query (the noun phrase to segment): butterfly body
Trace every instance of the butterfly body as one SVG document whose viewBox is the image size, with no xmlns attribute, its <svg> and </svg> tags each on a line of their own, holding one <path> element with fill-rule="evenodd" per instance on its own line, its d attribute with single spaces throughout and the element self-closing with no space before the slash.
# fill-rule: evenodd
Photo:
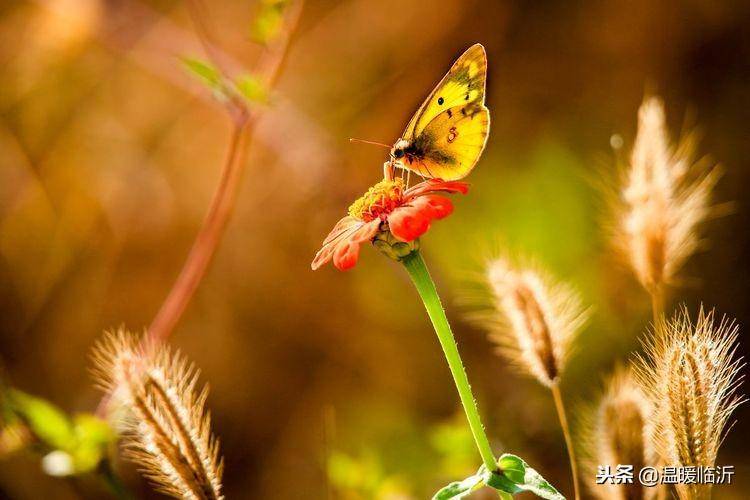
<svg viewBox="0 0 750 500">
<path fill-rule="evenodd" d="M 391 164 L 395 167 L 407 169 L 427 178 L 439 178 L 445 180 L 455 180 L 465 177 L 475 166 L 485 146 L 489 131 L 489 110 L 484 106 L 487 66 L 486 52 L 481 44 L 475 44 L 463 53 L 413 116 L 401 137 L 391 149 Z"/>
</svg>

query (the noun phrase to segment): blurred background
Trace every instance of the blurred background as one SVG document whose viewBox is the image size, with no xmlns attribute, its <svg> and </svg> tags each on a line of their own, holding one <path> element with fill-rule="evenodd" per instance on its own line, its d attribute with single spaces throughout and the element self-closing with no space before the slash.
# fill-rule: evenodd
<svg viewBox="0 0 750 500">
<path fill-rule="evenodd" d="M 209 404 L 226 462 L 225 483 L 227 498 L 425 498 L 444 484 L 474 471 L 479 463 L 459 410 L 457 395 L 436 338 L 403 269 L 366 247 L 354 271 L 310 270 L 310 262 L 325 235 L 354 199 L 381 176 L 385 150 L 347 142 L 349 136 L 392 143 L 423 99 L 466 46 L 481 41 L 490 59 L 487 101 L 493 121 L 487 150 L 470 178 L 471 194 L 456 200 L 456 213 L 422 238 L 424 253 L 445 303 L 494 448 L 520 454 L 562 491 L 571 491 L 565 448 L 548 391 L 498 359 L 485 333 L 469 324 L 457 299 L 490 248 L 531 256 L 577 287 L 594 310 L 562 384 L 574 417 L 597 396 L 616 362 L 628 359 L 650 318 L 648 297 L 613 255 L 603 228 L 604 206 L 595 184 L 628 150 L 634 136 L 637 108 L 646 92 L 663 96 L 673 134 L 697 125 L 702 134 L 699 150 L 721 164 L 725 173 L 716 190 L 716 202 L 734 202 L 731 215 L 707 223 L 704 249 L 685 266 L 685 285 L 671 294 L 671 306 L 685 301 L 695 312 L 700 302 L 740 321 L 741 352 L 750 352 L 749 228 L 750 3 L 742 1 L 435 1 L 307 1 L 271 104 L 257 126 L 236 210 L 211 269 L 170 340 L 199 365 L 211 388 Z M 90 348 L 105 330 L 123 325 L 140 332 L 153 318 L 181 267 L 216 186 L 231 127 L 223 108 L 179 65 L 179 55 L 204 56 L 183 2 L 162 0 L 2 0 L 0 8 L 0 364 L 6 381 L 74 413 L 92 411 L 100 398 L 88 373 Z M 18 453 L 1 460 L 0 497 L 17 499 L 93 497 L 87 486 L 45 476 L 35 454 Z M 207 4 L 221 49 L 242 66 L 251 68 L 260 50 L 247 36 L 257 6 L 251 1 L 223 0 Z M 717 461 L 737 466 L 734 485 L 715 489 L 716 499 L 741 499 L 750 494 L 750 406 L 744 405 Z M 139 497 L 155 496 L 127 462 L 116 467 Z"/>
</svg>

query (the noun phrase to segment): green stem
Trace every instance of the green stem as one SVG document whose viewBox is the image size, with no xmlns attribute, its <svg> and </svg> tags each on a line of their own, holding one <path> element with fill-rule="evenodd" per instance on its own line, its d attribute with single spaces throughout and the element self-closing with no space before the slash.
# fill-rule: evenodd
<svg viewBox="0 0 750 500">
<path fill-rule="evenodd" d="M 99 471 L 102 479 L 112 494 L 119 500 L 132 500 L 133 497 L 114 471 L 111 464 L 108 460 L 104 460 L 100 466 Z"/>
<path fill-rule="evenodd" d="M 488 470 L 493 471 L 497 469 L 496 461 L 483 427 L 475 400 L 453 335 L 435 287 L 424 261 L 418 251 L 414 251 L 402 261 L 410 276 L 423 302 L 437 335 L 447 361 L 476 444 L 484 464 Z"/>
</svg>

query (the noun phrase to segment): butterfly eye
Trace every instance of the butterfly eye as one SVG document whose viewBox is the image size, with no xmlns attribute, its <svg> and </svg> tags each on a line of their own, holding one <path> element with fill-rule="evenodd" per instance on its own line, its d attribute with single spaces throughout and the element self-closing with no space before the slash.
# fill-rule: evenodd
<svg viewBox="0 0 750 500">
<path fill-rule="evenodd" d="M 396 149 L 393 154 L 394 154 L 394 157 L 398 159 L 404 156 L 404 151 L 401 149 Z"/>
<path fill-rule="evenodd" d="M 443 105 L 444 103 L 444 99 L 443 97 L 439 97 L 438 101 L 437 101 L 439 105 Z"/>
</svg>

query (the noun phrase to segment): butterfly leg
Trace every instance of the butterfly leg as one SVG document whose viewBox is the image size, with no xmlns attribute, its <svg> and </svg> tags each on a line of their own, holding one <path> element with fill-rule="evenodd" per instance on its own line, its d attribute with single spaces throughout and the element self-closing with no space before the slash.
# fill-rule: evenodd
<svg viewBox="0 0 750 500">
<path fill-rule="evenodd" d="M 383 163 L 384 179 L 390 181 L 394 180 L 395 176 L 395 168 L 392 162 L 391 161 L 387 161 Z"/>
</svg>

